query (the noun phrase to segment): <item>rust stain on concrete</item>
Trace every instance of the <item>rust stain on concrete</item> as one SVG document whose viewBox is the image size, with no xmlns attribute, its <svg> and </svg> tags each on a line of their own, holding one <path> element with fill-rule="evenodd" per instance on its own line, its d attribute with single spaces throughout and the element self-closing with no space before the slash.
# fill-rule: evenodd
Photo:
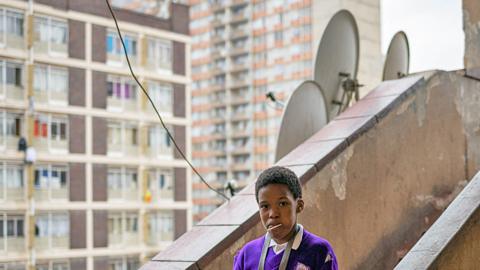
<svg viewBox="0 0 480 270">
<path fill-rule="evenodd" d="M 434 195 L 430 194 L 426 195 L 421 194 L 417 195 L 413 198 L 414 205 L 418 207 L 422 207 L 431 204 L 435 209 L 444 211 L 443 210 L 446 208 L 468 183 L 466 180 L 463 180 L 458 182 L 451 192 L 444 194 Z"/>
</svg>

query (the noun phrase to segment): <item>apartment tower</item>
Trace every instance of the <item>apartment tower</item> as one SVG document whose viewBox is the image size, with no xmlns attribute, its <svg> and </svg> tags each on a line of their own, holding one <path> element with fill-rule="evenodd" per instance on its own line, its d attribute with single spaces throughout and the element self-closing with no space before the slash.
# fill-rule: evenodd
<svg viewBox="0 0 480 270">
<path fill-rule="evenodd" d="M 277 0 L 190 0 L 190 29 L 192 37 L 192 154 L 194 162 L 205 177 L 218 189 L 223 189 L 226 182 L 232 179 L 236 180 L 240 187 L 253 180 L 263 170 L 273 163 L 276 139 L 282 112 L 281 107 L 266 99 L 265 94 L 272 91 L 280 102 L 285 102 L 290 94 L 302 81 L 312 78 L 316 51 L 322 34 L 330 18 L 340 9 L 349 9 L 356 18 L 360 34 L 360 56 L 359 76 L 360 83 L 366 85 L 361 91 L 365 93 L 381 80 L 380 28 L 380 13 L 379 0 L 351 1 Z M 221 197 L 210 191 L 194 177 L 193 184 L 194 222 L 198 222 L 222 202 Z"/>
<path fill-rule="evenodd" d="M 70 0 L 0 0 L 0 270 L 133 270 L 169 244 L 191 226 L 191 173 L 161 126 L 149 103 L 129 73 L 114 23 L 103 0 Z M 183 151 L 190 157 L 190 67 L 189 58 L 190 47 L 188 9 L 186 5 L 167 2 L 169 6 L 154 17 L 114 7 L 133 67 Z"/>
</svg>

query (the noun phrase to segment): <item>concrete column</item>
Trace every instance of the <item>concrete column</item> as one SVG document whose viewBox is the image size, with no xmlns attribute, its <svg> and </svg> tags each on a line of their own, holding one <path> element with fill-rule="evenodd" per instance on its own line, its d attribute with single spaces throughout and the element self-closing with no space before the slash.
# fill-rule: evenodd
<svg viewBox="0 0 480 270">
<path fill-rule="evenodd" d="M 464 64 L 466 69 L 476 68 L 480 68 L 480 1 L 476 0 L 463 0 L 463 26 L 465 34 L 465 41 Z"/>
</svg>

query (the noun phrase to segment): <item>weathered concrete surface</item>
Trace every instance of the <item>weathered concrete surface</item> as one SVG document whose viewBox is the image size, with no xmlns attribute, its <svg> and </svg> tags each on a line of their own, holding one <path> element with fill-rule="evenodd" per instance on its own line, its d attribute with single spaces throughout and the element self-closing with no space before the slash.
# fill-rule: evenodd
<svg viewBox="0 0 480 270">
<path fill-rule="evenodd" d="M 480 174 L 479 172 L 468 185 L 455 199 L 435 223 L 416 244 L 400 263 L 396 266 L 395 270 L 430 269 L 478 269 L 480 264 Z"/>
<path fill-rule="evenodd" d="M 328 239 L 334 247 L 341 269 L 392 269 L 431 225 L 459 192 L 480 167 L 480 120 L 477 116 L 480 110 L 480 82 L 457 73 L 439 72 L 384 83 L 281 160 L 277 164 L 290 167 L 300 176 L 303 184 L 306 209 L 299 217 L 300 221 L 309 230 Z M 181 237 L 171 248 L 155 257 L 150 267 L 157 269 L 167 269 L 178 262 L 180 267 L 188 261 L 189 269 L 229 269 L 233 261 L 233 255 L 247 242 L 263 234 L 255 204 L 251 185 L 231 202 L 222 206 L 192 231 Z"/>
<path fill-rule="evenodd" d="M 463 0 L 463 25 L 465 36 L 465 43 L 464 64 L 466 69 L 475 68 L 480 67 L 480 1 L 476 0 Z"/>
</svg>

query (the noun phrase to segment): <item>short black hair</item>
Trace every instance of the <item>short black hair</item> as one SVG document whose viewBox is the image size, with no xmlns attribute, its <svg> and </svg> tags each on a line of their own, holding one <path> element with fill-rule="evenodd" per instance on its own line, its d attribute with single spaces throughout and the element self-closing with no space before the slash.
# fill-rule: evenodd
<svg viewBox="0 0 480 270">
<path fill-rule="evenodd" d="M 300 183 L 298 178 L 294 172 L 287 168 L 279 166 L 274 166 L 267 169 L 260 174 L 256 182 L 255 187 L 255 192 L 257 203 L 258 201 L 258 194 L 260 189 L 270 184 L 282 184 L 286 185 L 292 194 L 295 200 L 302 197 L 302 192 Z"/>
</svg>

